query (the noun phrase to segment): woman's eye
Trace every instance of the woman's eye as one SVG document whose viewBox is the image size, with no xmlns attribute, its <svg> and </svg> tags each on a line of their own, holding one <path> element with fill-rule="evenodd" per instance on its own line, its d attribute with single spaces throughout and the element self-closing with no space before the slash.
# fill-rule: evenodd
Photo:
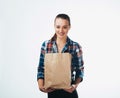
<svg viewBox="0 0 120 98">
<path fill-rule="evenodd" d="M 67 26 L 62 27 L 58 26 L 56 26 L 57 29 L 64 28 L 62 29 L 67 29 Z"/>
<path fill-rule="evenodd" d="M 64 29 L 67 29 L 67 27 L 64 27 Z"/>
<path fill-rule="evenodd" d="M 55 27 L 59 29 L 61 27 L 59 26 Z"/>
</svg>

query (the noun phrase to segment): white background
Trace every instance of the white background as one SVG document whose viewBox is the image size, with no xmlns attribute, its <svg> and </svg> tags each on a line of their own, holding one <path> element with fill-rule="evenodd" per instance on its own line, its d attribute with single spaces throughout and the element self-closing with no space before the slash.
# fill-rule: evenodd
<svg viewBox="0 0 120 98">
<path fill-rule="evenodd" d="M 54 32 L 54 19 L 57 14 L 62 13 L 66 13 L 71 17 L 71 21 L 72 27 L 68 35 L 73 40 L 78 42 L 82 45 L 85 65 L 85 73 L 84 80 L 77 89 L 80 98 L 120 98 L 120 67 L 120 47 L 119 43 L 120 23 L 120 0 L 0 0 L 0 98 L 47 98 L 46 94 L 39 91 L 36 80 L 37 68 L 39 60 L 40 48 L 43 41 L 49 39 L 53 36 Z"/>
</svg>

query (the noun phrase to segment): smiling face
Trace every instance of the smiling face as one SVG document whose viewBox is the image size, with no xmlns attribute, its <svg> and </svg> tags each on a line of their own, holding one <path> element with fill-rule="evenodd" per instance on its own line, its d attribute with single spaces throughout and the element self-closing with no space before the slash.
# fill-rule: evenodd
<svg viewBox="0 0 120 98">
<path fill-rule="evenodd" d="M 68 20 L 60 18 L 56 18 L 54 25 L 55 29 L 55 34 L 56 32 L 57 38 L 63 39 L 68 37 L 67 36 L 67 35 L 70 28 L 70 25 Z"/>
</svg>

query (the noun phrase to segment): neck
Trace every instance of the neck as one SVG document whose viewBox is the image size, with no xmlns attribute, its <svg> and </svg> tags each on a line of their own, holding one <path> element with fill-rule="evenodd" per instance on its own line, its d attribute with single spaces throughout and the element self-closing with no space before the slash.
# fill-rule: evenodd
<svg viewBox="0 0 120 98">
<path fill-rule="evenodd" d="M 58 49 L 58 52 L 62 52 L 63 49 L 66 43 L 67 37 L 62 39 L 58 38 L 56 40 L 57 45 Z"/>
<path fill-rule="evenodd" d="M 65 38 L 61 38 L 63 39 L 57 38 L 56 40 L 57 44 L 65 44 L 67 39 L 67 37 Z"/>
</svg>

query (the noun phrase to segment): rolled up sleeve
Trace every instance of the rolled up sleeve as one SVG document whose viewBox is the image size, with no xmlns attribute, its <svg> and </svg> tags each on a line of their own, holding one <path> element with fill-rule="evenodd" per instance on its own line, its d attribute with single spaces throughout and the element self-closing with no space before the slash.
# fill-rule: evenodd
<svg viewBox="0 0 120 98">
<path fill-rule="evenodd" d="M 37 73 L 37 80 L 40 79 L 44 79 L 44 62 L 45 50 L 45 42 L 43 42 L 41 49 L 39 63 Z"/>
<path fill-rule="evenodd" d="M 81 78 L 83 81 L 84 72 L 84 68 L 83 64 L 84 66 L 83 56 L 82 47 L 78 44 L 76 47 L 76 78 Z"/>
</svg>

